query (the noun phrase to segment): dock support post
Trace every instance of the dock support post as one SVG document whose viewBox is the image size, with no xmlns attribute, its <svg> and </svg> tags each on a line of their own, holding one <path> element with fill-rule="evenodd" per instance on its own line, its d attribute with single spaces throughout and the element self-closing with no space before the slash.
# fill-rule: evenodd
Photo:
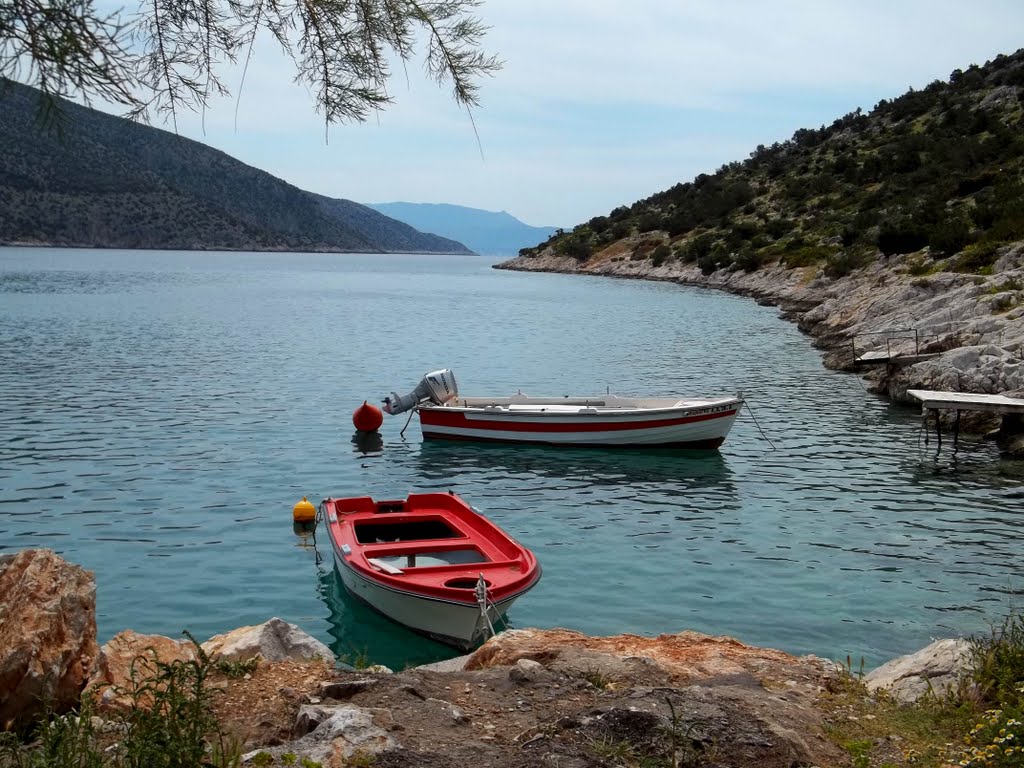
<svg viewBox="0 0 1024 768">
<path fill-rule="evenodd" d="M 954 450 L 957 449 L 960 424 L 961 411 L 957 408 L 956 413 L 954 431 Z"/>
<path fill-rule="evenodd" d="M 922 406 L 922 424 L 925 440 L 925 447 L 928 447 L 929 443 L 928 415 L 928 409 Z"/>
<path fill-rule="evenodd" d="M 936 425 L 937 440 L 938 444 L 938 449 L 941 450 L 942 443 L 941 440 L 941 425 L 939 417 L 939 413 L 938 409 L 931 409 L 934 416 Z"/>
</svg>

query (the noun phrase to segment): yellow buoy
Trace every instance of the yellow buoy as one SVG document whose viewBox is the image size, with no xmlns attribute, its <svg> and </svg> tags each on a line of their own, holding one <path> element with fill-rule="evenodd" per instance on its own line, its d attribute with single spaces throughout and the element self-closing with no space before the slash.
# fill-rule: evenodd
<svg viewBox="0 0 1024 768">
<path fill-rule="evenodd" d="M 295 522 L 303 523 L 315 521 L 316 515 L 316 509 L 313 504 L 309 502 L 305 495 L 300 502 L 296 503 L 293 509 L 293 518 Z"/>
</svg>

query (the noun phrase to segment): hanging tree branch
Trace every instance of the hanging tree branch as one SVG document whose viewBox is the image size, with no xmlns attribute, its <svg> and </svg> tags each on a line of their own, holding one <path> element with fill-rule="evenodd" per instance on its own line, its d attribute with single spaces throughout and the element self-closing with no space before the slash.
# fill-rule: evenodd
<svg viewBox="0 0 1024 768">
<path fill-rule="evenodd" d="M 418 35 L 426 40 L 424 66 L 431 78 L 442 84 L 450 80 L 454 101 L 468 108 L 478 104 L 478 78 L 500 70 L 501 62 L 480 49 L 486 27 L 472 14 L 483 0 L 145 0 L 130 25 L 119 14 L 100 16 L 90 0 L 0 0 L 0 77 L 26 82 L 53 96 L 80 95 L 86 99 L 99 98 L 127 105 L 135 116 L 145 118 L 152 110 L 175 122 L 181 109 L 205 110 L 212 94 L 229 94 L 217 73 L 219 67 L 244 55 L 246 70 L 260 29 L 268 31 L 296 66 L 295 79 L 311 87 L 315 108 L 328 123 L 360 121 L 392 102 L 387 90 L 393 61 L 405 64 L 415 56 Z"/>
</svg>

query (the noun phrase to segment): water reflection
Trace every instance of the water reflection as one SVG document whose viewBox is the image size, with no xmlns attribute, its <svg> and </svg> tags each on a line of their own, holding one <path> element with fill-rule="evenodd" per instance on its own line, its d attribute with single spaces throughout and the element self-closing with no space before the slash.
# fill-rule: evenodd
<svg viewBox="0 0 1024 768">
<path fill-rule="evenodd" d="M 417 457 L 417 467 L 427 481 L 450 478 L 457 473 L 474 474 L 485 473 L 511 477 L 522 476 L 582 480 L 592 485 L 612 485 L 661 484 L 668 487 L 731 489 L 735 493 L 734 475 L 726 459 L 719 451 L 700 451 L 680 449 L 613 449 L 595 448 L 585 449 L 548 446 L 513 446 L 485 443 L 449 443 L 441 441 L 424 441 Z"/>
<path fill-rule="evenodd" d="M 327 609 L 328 632 L 331 638 L 329 645 L 339 659 L 351 664 L 367 659 L 397 669 L 439 661 L 459 655 L 457 650 L 419 635 L 392 621 L 355 598 L 346 590 L 328 552 L 319 572 L 319 594 Z"/>
<path fill-rule="evenodd" d="M 377 454 L 384 450 L 384 441 L 382 436 L 378 431 L 371 432 L 357 431 L 351 436 L 351 441 L 354 445 L 353 452 L 368 455 Z"/>
</svg>

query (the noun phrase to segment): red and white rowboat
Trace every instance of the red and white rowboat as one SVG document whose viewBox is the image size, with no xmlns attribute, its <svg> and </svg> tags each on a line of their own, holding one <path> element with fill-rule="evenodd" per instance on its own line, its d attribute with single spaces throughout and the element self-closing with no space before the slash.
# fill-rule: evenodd
<svg viewBox="0 0 1024 768">
<path fill-rule="evenodd" d="M 415 408 L 419 416 L 424 438 L 576 446 L 607 446 L 717 448 L 723 443 L 744 402 L 741 396 L 714 398 L 629 398 L 612 395 L 585 397 L 534 397 L 518 394 L 508 397 L 463 397 L 458 394 L 454 376 L 449 369 L 427 374 L 416 389 L 407 396 L 393 394 L 385 400 L 385 410 L 392 414 Z"/>
<path fill-rule="evenodd" d="M 347 591 L 391 619 L 418 632 L 467 651 L 494 634 L 494 627 L 515 601 L 538 583 L 542 571 L 534 555 L 454 493 L 412 493 L 404 500 L 375 502 L 371 497 L 325 499 L 321 505 L 338 571 Z"/>
</svg>

